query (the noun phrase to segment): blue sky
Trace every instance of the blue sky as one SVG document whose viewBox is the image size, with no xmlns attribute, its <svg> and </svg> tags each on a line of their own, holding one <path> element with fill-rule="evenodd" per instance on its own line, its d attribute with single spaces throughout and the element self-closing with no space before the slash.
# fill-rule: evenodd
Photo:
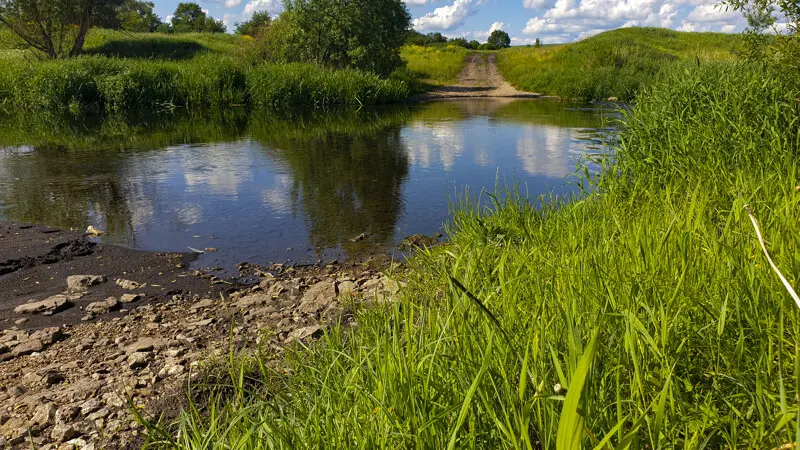
<svg viewBox="0 0 800 450">
<path fill-rule="evenodd" d="M 747 24 L 740 14 L 717 7 L 718 0 L 406 0 L 414 21 L 414 28 L 422 32 L 441 32 L 450 37 L 463 37 L 485 41 L 491 30 L 499 28 L 510 33 L 514 44 L 529 44 L 539 37 L 546 43 L 572 42 L 606 30 L 629 26 L 654 26 L 686 31 L 703 31 L 740 32 Z M 199 0 L 200 5 L 209 11 L 212 16 L 223 19 L 231 32 L 235 22 L 248 18 L 254 11 L 265 10 L 277 15 L 281 8 L 281 0 Z M 157 14 L 166 19 L 175 9 L 179 0 L 155 0 Z"/>
</svg>

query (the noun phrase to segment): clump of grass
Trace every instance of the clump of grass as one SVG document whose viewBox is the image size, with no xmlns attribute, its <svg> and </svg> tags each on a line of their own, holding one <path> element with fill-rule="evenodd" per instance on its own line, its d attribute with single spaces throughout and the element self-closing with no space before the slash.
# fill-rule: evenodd
<svg viewBox="0 0 800 450">
<path fill-rule="evenodd" d="M 505 78 L 519 89 L 581 100 L 595 100 L 616 97 L 622 100 L 632 100 L 641 88 L 652 83 L 662 71 L 677 62 L 686 61 L 702 62 L 734 59 L 734 50 L 741 46 L 741 36 L 716 33 L 683 33 L 670 30 L 653 28 L 624 28 L 603 33 L 574 44 L 549 47 L 517 47 L 501 51 L 498 57 L 498 67 Z"/>
<path fill-rule="evenodd" d="M 466 59 L 470 51 L 461 47 L 453 45 L 445 46 L 421 46 L 412 45 L 402 48 L 401 55 L 407 64 L 407 69 L 415 77 L 420 79 L 424 82 L 433 85 L 442 85 L 455 83 L 466 65 Z"/>
<path fill-rule="evenodd" d="M 126 59 L 99 57 L 85 57 L 69 61 L 9 62 L 0 77 L 0 105 L 26 110 L 115 111 L 216 108 L 234 105 L 250 105 L 261 107 L 317 106 L 339 104 L 376 104 L 400 101 L 408 96 L 409 86 L 402 81 L 382 79 L 374 75 L 352 70 L 334 71 L 300 64 L 278 65 L 264 64 L 254 67 L 237 62 L 233 58 L 204 54 L 186 62 Z"/>
<path fill-rule="evenodd" d="M 797 226 L 800 131 L 799 78 L 744 64 L 689 65 L 672 67 L 654 86 L 646 90 L 625 120 L 616 155 L 592 181 L 595 187 L 572 199 L 531 202 L 512 192 L 490 196 L 494 206 L 484 210 L 467 200 L 455 207 L 448 246 L 423 252 L 410 262 L 409 285 L 397 302 L 355 312 L 359 326 L 350 332 L 336 326 L 315 346 L 290 350 L 282 365 L 262 366 L 233 396 L 213 397 L 210 409 L 186 411 L 172 432 L 152 435 L 151 448 L 575 448 L 773 448 L 796 440 L 800 410 L 800 318 L 791 299 L 763 260 L 743 205 L 749 203 L 757 214 L 777 264 L 786 274 L 800 274 L 800 237 Z"/>
</svg>

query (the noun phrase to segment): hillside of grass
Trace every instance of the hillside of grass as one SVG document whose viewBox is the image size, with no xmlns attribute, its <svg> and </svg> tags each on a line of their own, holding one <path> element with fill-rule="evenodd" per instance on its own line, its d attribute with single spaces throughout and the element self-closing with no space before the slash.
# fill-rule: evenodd
<svg viewBox="0 0 800 450">
<path fill-rule="evenodd" d="M 800 236 L 797 232 L 800 136 L 800 76 L 742 63 L 684 63 L 668 67 L 657 82 L 645 88 L 625 120 L 614 155 L 589 182 L 594 187 L 575 198 L 531 202 L 514 194 L 494 196 L 494 206 L 484 210 L 467 200 L 455 208 L 447 246 L 422 252 L 409 262 L 408 285 L 396 302 L 356 310 L 356 327 L 333 327 L 317 345 L 293 347 L 285 357 L 261 353 L 230 356 L 228 377 L 202 379 L 204 408 L 188 409 L 173 427 L 152 428 L 153 448 L 454 448 L 788 448 L 800 431 L 800 317 L 794 302 L 766 260 L 747 211 L 752 211 L 776 265 L 796 287 L 800 270 Z"/>
<path fill-rule="evenodd" d="M 437 46 L 423 46 L 411 45 L 403 47 L 401 51 L 401 56 L 407 64 L 407 69 L 418 79 L 425 83 L 432 85 L 442 85 L 453 84 L 458 81 L 458 76 L 463 70 L 466 65 L 466 59 L 471 51 L 457 45 Z"/>
<path fill-rule="evenodd" d="M 738 35 L 715 33 L 693 33 L 654 28 L 625 28 L 602 33 L 573 44 L 541 47 L 515 47 L 500 51 L 498 57 L 498 67 L 502 75 L 518 89 L 580 100 L 596 100 L 616 97 L 622 100 L 632 100 L 642 87 L 650 85 L 660 73 L 674 64 L 689 61 L 701 64 L 713 61 L 731 60 L 736 58 L 735 51 L 740 48 L 742 38 Z"/>
</svg>

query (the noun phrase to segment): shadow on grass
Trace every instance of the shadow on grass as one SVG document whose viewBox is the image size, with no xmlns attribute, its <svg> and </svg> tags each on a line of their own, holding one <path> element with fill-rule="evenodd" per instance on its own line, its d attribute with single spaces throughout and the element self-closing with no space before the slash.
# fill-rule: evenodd
<svg viewBox="0 0 800 450">
<path fill-rule="evenodd" d="M 110 57 L 129 58 L 134 58 L 167 59 L 174 60 L 189 59 L 195 56 L 199 53 L 209 51 L 206 47 L 194 41 L 163 38 L 151 38 L 144 40 L 116 40 L 107 42 L 101 45 L 88 50 L 86 54 L 101 55 Z"/>
</svg>

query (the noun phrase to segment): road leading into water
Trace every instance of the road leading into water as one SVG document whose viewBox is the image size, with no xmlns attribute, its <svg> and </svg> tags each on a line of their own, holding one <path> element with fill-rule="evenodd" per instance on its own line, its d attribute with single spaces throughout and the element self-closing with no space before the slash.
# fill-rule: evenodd
<svg viewBox="0 0 800 450">
<path fill-rule="evenodd" d="M 440 99 L 451 98 L 539 98 L 540 94 L 519 91 L 506 81 L 498 71 L 496 63 L 497 55 L 493 53 L 473 53 L 468 56 L 467 65 L 459 76 L 459 80 L 457 84 L 440 87 L 426 94 L 426 98 Z"/>
</svg>

